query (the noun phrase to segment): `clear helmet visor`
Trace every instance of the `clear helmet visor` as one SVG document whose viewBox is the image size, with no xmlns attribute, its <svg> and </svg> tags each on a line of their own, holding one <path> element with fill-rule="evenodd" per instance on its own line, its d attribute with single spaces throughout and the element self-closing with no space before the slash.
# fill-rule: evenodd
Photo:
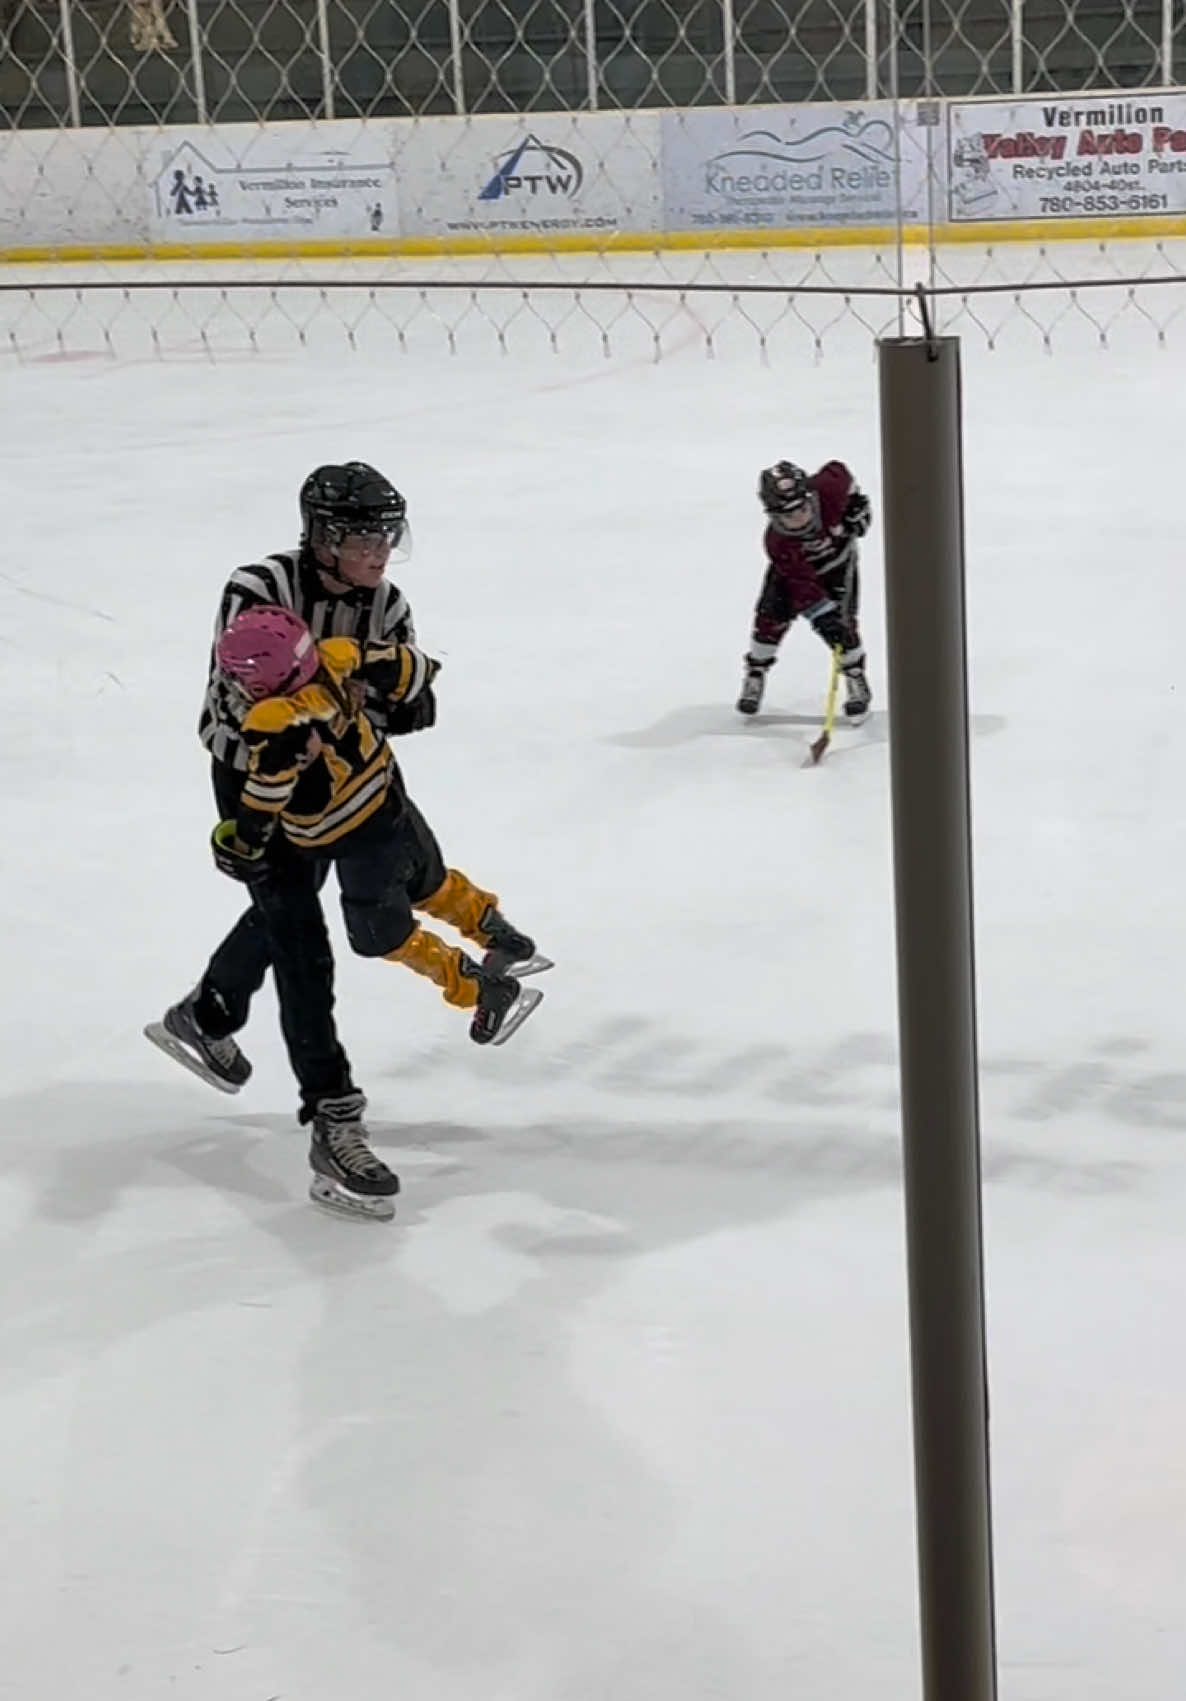
<svg viewBox="0 0 1186 1701">
<path fill-rule="evenodd" d="M 405 561 L 411 556 L 411 529 L 406 519 L 395 519 L 388 523 L 362 526 L 349 522 L 321 521 L 314 527 L 312 542 L 317 549 L 327 551 L 340 565 L 365 567 Z"/>
<path fill-rule="evenodd" d="M 812 535 L 818 528 L 819 519 L 816 501 L 810 496 L 788 507 L 770 513 L 770 523 L 777 532 L 790 537 L 800 537 Z"/>
</svg>

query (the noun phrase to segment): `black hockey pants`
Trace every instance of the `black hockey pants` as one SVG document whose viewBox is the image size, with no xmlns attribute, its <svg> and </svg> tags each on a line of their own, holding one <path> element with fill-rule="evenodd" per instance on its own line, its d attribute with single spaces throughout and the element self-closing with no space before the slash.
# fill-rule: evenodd
<svg viewBox="0 0 1186 1701">
<path fill-rule="evenodd" d="M 411 799 L 392 797 L 382 811 L 333 849 L 346 932 L 353 950 L 363 957 L 382 957 L 402 947 L 418 925 L 413 911 L 444 884 L 447 872 L 437 840 Z"/>
<path fill-rule="evenodd" d="M 765 574 L 756 606 L 751 643 L 779 646 L 797 616 L 790 585 L 772 564 Z M 858 565 L 855 558 L 850 569 L 845 566 L 818 573 L 821 588 L 837 603 L 845 630 L 847 648 L 861 648 L 859 620 L 860 585 Z"/>
<path fill-rule="evenodd" d="M 238 1032 L 247 1022 L 252 998 L 261 986 L 270 966 L 273 970 L 282 1032 L 300 1092 L 300 1121 L 308 1121 L 319 1098 L 355 1091 L 349 1060 L 339 1040 L 334 1019 L 334 959 L 319 895 L 330 863 L 299 853 L 277 832 L 268 850 L 270 877 L 251 888 L 252 903 L 216 949 L 203 975 L 196 1010 L 198 1023 L 215 1038 Z M 227 764 L 213 763 L 212 779 L 220 820 L 234 816 L 246 775 Z"/>
</svg>

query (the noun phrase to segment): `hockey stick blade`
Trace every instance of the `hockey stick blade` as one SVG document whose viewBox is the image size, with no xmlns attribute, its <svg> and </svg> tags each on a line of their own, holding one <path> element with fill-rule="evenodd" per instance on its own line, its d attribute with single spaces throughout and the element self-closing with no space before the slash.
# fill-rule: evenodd
<svg viewBox="0 0 1186 1701">
<path fill-rule="evenodd" d="M 836 699 L 840 674 L 840 650 L 833 648 L 832 653 L 828 687 L 821 733 L 809 748 L 809 762 L 803 765 L 818 765 L 829 747 L 835 722 Z"/>
<path fill-rule="evenodd" d="M 815 766 L 819 764 L 830 745 L 831 739 L 831 733 L 825 731 L 810 745 L 808 758 L 803 766 Z"/>
</svg>

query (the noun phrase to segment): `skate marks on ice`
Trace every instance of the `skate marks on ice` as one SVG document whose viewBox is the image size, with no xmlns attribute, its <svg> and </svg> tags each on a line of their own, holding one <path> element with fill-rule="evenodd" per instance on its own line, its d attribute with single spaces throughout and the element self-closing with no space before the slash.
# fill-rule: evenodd
<svg viewBox="0 0 1186 1701">
<path fill-rule="evenodd" d="M 2 1257 L 8 1302 L 0 1328 L 3 1388 L 48 1400 L 56 1378 L 69 1377 L 68 1420 L 31 1467 L 30 1481 L 52 1480 L 69 1508 L 60 1578 L 29 1586 L 34 1605 L 50 1594 L 118 1627 L 130 1595 L 143 1618 L 136 1656 L 137 1694 L 165 1693 L 179 1667 L 208 1675 L 225 1655 L 243 1693 L 431 1694 L 455 1701 L 490 1692 L 535 1700 L 640 1694 L 635 1674 L 675 1664 L 689 1698 L 725 1693 L 732 1676 L 754 1697 L 777 1694 L 737 1625 L 655 1580 L 683 1511 L 671 1489 L 583 1393 L 572 1375 L 573 1338 L 588 1307 L 638 1250 L 665 1250 L 684 1227 L 709 1233 L 737 1220 L 742 1199 L 704 1175 L 690 1177 L 678 1212 L 665 1215 L 659 1189 L 627 1193 L 607 1175 L 607 1210 L 589 1209 L 559 1178 L 550 1198 L 508 1177 L 542 1169 L 488 1149 L 482 1175 L 430 1159 L 409 1174 L 417 1210 L 394 1234 L 370 1235 L 317 1214 L 302 1198 L 304 1133 L 215 1115 L 188 1118 L 211 1136 L 188 1135 L 167 1093 L 153 1096 L 131 1134 L 124 1133 L 134 1089 L 90 1084 L 16 1103 L 30 1131 L 56 1113 L 53 1143 L 21 1138 L 13 1167 L 43 1208 L 77 1177 L 77 1160 L 89 1147 L 92 1163 L 81 1179 L 89 1221 L 31 1218 L 6 1236 Z M 29 1636 L 13 1656 L 31 1694 L 65 1692 L 89 1662 L 91 1690 L 114 1694 L 116 1630 L 70 1642 Z M 184 1568 L 145 1534 L 185 1528 Z M 291 1209 L 275 1208 L 276 1178 L 293 1181 Z M 749 1216 L 787 1210 L 763 1190 Z M 329 1618 L 352 1627 L 349 1636 L 324 1636 Z M 126 1558 L 115 1574 L 107 1562 L 113 1540 Z M 481 1131 L 455 1130 L 472 1150 Z M 212 1154 L 225 1138 L 221 1174 Z"/>
<path fill-rule="evenodd" d="M 289 1166 L 299 1181 L 306 1177 L 306 1139 L 292 1116 L 229 1116 L 222 1108 L 233 1101 L 204 1089 L 200 1092 L 132 1082 L 70 1082 L 59 1083 L 2 1100 L 13 1130 L 5 1139 L 7 1175 L 32 1174 L 38 1183 L 37 1211 L 46 1221 L 65 1226 L 99 1220 L 135 1194 L 146 1193 L 149 1212 L 155 1190 L 175 1188 L 182 1177 L 201 1184 L 213 1179 L 259 1205 L 283 1203 L 289 1196 L 282 1177 Z M 281 1165 L 261 1167 L 254 1159 L 274 1146 L 285 1155 Z M 284 1147 L 274 1137 L 281 1132 L 287 1137 Z M 28 1138 L 15 1131 L 28 1128 Z"/>
<path fill-rule="evenodd" d="M 373 1093 L 375 1143 L 405 1175 L 405 1206 L 394 1233 L 368 1234 L 318 1214 L 303 1199 L 305 1135 L 288 1116 L 200 1110 L 190 1084 L 146 1093 L 132 1084 L 79 1083 L 11 1100 L 15 1181 L 32 1180 L 40 1216 L 7 1235 L 2 1260 L 10 1302 L 0 1341 L 9 1388 L 64 1373 L 78 1379 L 59 1477 L 71 1514 L 63 1599 L 118 1615 L 117 1589 L 133 1588 L 154 1616 L 137 1668 L 143 1693 L 192 1645 L 235 1651 L 235 1679 L 267 1696 L 287 1689 L 370 1695 L 377 1687 L 462 1701 L 482 1692 L 546 1701 L 646 1696 L 642 1674 L 663 1670 L 686 1701 L 733 1693 L 762 1701 L 784 1694 L 788 1659 L 819 1677 L 801 1628 L 737 1595 L 718 1610 L 666 1568 L 696 1522 L 696 1502 L 640 1442 L 595 1374 L 608 1349 L 664 1389 L 699 1378 L 702 1355 L 686 1315 L 651 1298 L 650 1275 L 631 1283 L 637 1260 L 657 1253 L 679 1289 L 684 1249 L 718 1233 L 783 1222 L 798 1206 L 896 1185 L 892 1046 L 885 1036 L 859 1034 L 792 1054 L 772 1046 L 716 1051 L 633 1017 L 515 1062 L 520 1081 L 491 1092 L 491 1121 L 412 1121 L 399 1077 Z M 1186 1129 L 1186 1078 L 1158 1076 L 1148 1046 L 1113 1041 L 1061 1069 L 1013 1056 L 996 1077 L 1038 1122 L 1150 1095 Z M 214 1594 L 192 1614 L 181 1579 L 146 1541 L 138 1505 L 188 1533 L 187 1574 L 211 1579 Z M 32 1693 L 62 1689 L 73 1652 L 37 1646 L 24 1655 Z M 1083 1164 L 1007 1171 L 1009 1180 L 1079 1189 Z M 119 1498 L 110 1460 L 135 1460 L 136 1495 Z M 56 1201 L 80 1184 L 91 1221 L 63 1218 Z M 130 1559 L 109 1584 L 103 1559 L 113 1541 Z M 760 1484 L 739 1468 L 736 1491 L 757 1508 Z M 686 1096 L 717 1080 L 712 1117 Z M 323 1624 L 343 1617 L 351 1635 L 326 1638 Z M 642 1403 L 629 1394 L 622 1411 L 635 1421 Z M 756 1375 L 754 1399 L 778 1393 Z M 910 1524 L 900 1517 L 904 1576 Z M 787 1084 L 807 1103 L 787 1111 Z M 547 1114 L 549 1082 L 563 1103 Z"/>
<path fill-rule="evenodd" d="M 397 1664 L 389 1692 L 464 1698 L 492 1694 L 542 1701 L 644 1696 L 640 1673 L 666 1672 L 673 1691 L 694 1700 L 736 1692 L 771 1701 L 778 1692 L 736 1614 L 687 1599 L 662 1574 L 686 1514 L 677 1491 L 588 1394 L 578 1374 L 590 1312 L 630 1266 L 630 1255 L 677 1245 L 674 1224 L 656 1195 L 606 1187 L 606 1212 L 570 1209 L 562 1188 L 549 1200 L 524 1190 L 512 1161 L 492 1150 L 489 1175 L 512 1172 L 503 1189 L 456 1196 L 457 1185 L 400 1239 L 398 1305 L 378 1315 L 365 1297 L 326 1315 L 302 1354 L 299 1388 L 305 1430 L 327 1434 L 348 1400 L 356 1416 L 347 1448 L 330 1444 L 304 1460 L 285 1497 L 258 1510 L 263 1542 L 241 1612 L 244 1633 L 258 1617 L 251 1603 L 295 1596 L 302 1507 L 322 1523 L 321 1546 L 352 1609 Z M 696 1180 L 676 1221 L 718 1230 L 727 1219 L 706 1178 Z M 367 1516 L 356 1516 L 359 1485 L 367 1485 Z M 230 1613 L 224 1629 L 237 1631 L 240 1613 Z M 371 1694 L 365 1681 L 350 1693 Z"/>
<path fill-rule="evenodd" d="M 902 1176 L 898 1131 L 876 1132 L 863 1122 L 764 1122 L 740 1124 L 736 1118 L 696 1123 L 674 1119 L 621 1122 L 579 1118 L 528 1123 L 479 1130 L 446 1123 L 421 1122 L 414 1137 L 427 1149 L 440 1154 L 456 1152 L 452 1185 L 464 1187 L 475 1163 L 474 1138 L 482 1143 L 481 1165 L 537 1165 L 603 1172 L 611 1199 L 628 1173 L 635 1189 L 639 1173 L 677 1171 L 679 1178 L 662 1197 L 662 1211 L 679 1213 L 683 1191 L 694 1174 L 711 1177 L 716 1188 L 734 1184 L 739 1195 L 753 1194 L 755 1186 L 776 1181 L 783 1190 L 771 1195 L 771 1208 L 783 1211 L 797 1204 L 865 1189 L 898 1188 Z M 986 1139 L 981 1168 L 987 1184 L 1006 1183 L 1045 1193 L 1093 1196 L 1134 1191 L 1157 1166 L 1130 1158 L 1080 1158 L 1035 1151 L 1011 1140 Z M 582 1184 L 596 1192 L 600 1185 L 591 1179 Z"/>
<path fill-rule="evenodd" d="M 303 1281 L 394 1269 L 453 1313 L 470 1314 L 569 1272 L 595 1281 L 646 1249 L 835 1198 L 897 1189 L 901 1181 L 895 1055 L 889 1036 L 858 1032 L 816 1049 L 758 1045 L 718 1051 L 636 1016 L 593 1027 L 585 1038 L 513 1060 L 479 1121 L 435 1116 L 416 1085 L 460 1064 L 455 1046 L 407 1060 L 388 1093 L 376 1077 L 372 1094 L 374 1144 L 402 1175 L 404 1188 L 394 1234 L 369 1235 L 315 1211 L 305 1199 L 306 1137 L 290 1115 L 206 1110 L 184 1088 L 148 1090 L 134 1083 L 66 1083 L 8 1100 L 0 1278 L 12 1298 L 0 1334 L 4 1374 L 69 1365 L 76 1353 L 212 1306 L 268 1306 Z M 985 1055 L 982 1066 L 985 1181 L 1072 1200 L 1145 1191 L 1186 1161 L 1186 1075 L 1168 1069 L 1144 1041 L 1119 1037 L 1090 1044 L 1062 1064 L 1027 1055 Z"/>
<path fill-rule="evenodd" d="M 857 1032 L 813 1048 L 760 1043 L 729 1049 L 679 1033 L 643 1015 L 608 1018 L 580 1038 L 511 1058 L 499 1076 L 518 1119 L 529 1108 L 536 1114 L 503 1130 L 497 1087 L 489 1099 L 495 1141 L 567 1151 L 580 1162 L 663 1164 L 806 1175 L 828 1173 L 896 1185 L 899 1172 L 899 1108 L 896 1047 L 888 1034 Z M 1078 1055 L 1060 1062 L 1033 1055 L 983 1053 L 980 1062 L 985 1176 L 990 1180 L 1014 1179 L 1041 1188 L 1094 1192 L 1124 1189 L 1147 1170 L 1186 1161 L 1186 1148 L 1166 1136 L 1186 1133 L 1186 1074 L 1164 1068 L 1148 1043 L 1136 1037 L 1117 1036 L 1086 1042 Z M 404 1087 L 460 1068 L 478 1074 L 475 1063 L 443 1043 L 404 1060 L 397 1077 Z"/>
<path fill-rule="evenodd" d="M 823 715 L 823 696 L 814 712 L 764 711 L 753 717 L 741 717 L 729 704 L 718 702 L 673 709 L 649 726 L 606 736 L 602 742 L 628 748 L 673 748 L 705 738 L 725 737 L 750 740 L 768 737 L 786 742 L 797 728 L 807 734 L 805 745 L 819 733 Z M 887 712 L 875 709 L 859 727 L 848 727 L 839 714 L 829 758 L 869 746 L 889 744 L 889 725 Z M 1008 723 L 1003 715 L 971 714 L 970 729 L 973 737 L 992 736 L 1004 730 Z"/>
<path fill-rule="evenodd" d="M 402 1161 L 414 1186 L 416 1163 L 428 1164 L 420 1115 L 440 1121 L 417 1091 L 415 1113 L 402 1103 L 404 1090 L 465 1074 L 487 1085 L 490 1115 L 472 1128 L 440 1123 L 448 1159 L 465 1165 L 467 1144 L 526 1142 L 531 1149 L 611 1154 L 621 1161 L 790 1169 L 828 1163 L 817 1141 L 831 1139 L 838 1169 L 858 1168 L 864 1151 L 874 1173 L 893 1179 L 885 1138 L 896 1143 L 898 1095 L 896 1051 L 891 1035 L 858 1031 L 815 1046 L 713 1043 L 637 1012 L 598 1021 L 575 1038 L 502 1054 L 496 1082 L 482 1066 L 486 1059 L 442 1039 L 373 1078 L 371 1120 L 383 1151 L 408 1148 Z M 306 1175 L 306 1138 L 293 1116 L 168 1085 L 64 1082 L 5 1100 L 7 1170 L 37 1174 L 40 1215 L 63 1226 L 103 1215 L 132 1190 L 175 1187 L 179 1177 L 232 1192 L 249 1207 L 297 1203 Z M 1172 1160 L 1186 1127 L 1186 1076 L 1137 1036 L 1090 1039 L 1060 1061 L 1034 1054 L 984 1052 L 980 1060 L 987 1164 L 998 1161 L 1003 1135 L 1050 1160 L 1072 1143 L 1079 1157 Z M 1124 1144 L 1126 1136 L 1155 1136 L 1156 1146 Z"/>
<path fill-rule="evenodd" d="M 596 1024 L 580 1039 L 508 1058 L 481 1121 L 440 1118 L 417 1086 L 474 1063 L 450 1045 L 422 1053 L 372 1087 L 374 1142 L 405 1178 L 397 1229 L 401 1240 L 441 1212 L 441 1231 L 466 1237 L 466 1211 L 477 1210 L 474 1229 L 518 1260 L 610 1263 L 656 1235 L 744 1219 L 820 1197 L 899 1186 L 896 1056 L 890 1036 L 857 1032 L 816 1048 L 756 1045 L 717 1049 L 637 1015 Z M 137 1083 L 63 1083 L 7 1100 L 3 1262 L 10 1292 L 27 1294 L 43 1324 L 57 1299 L 79 1313 L 83 1338 L 116 1312 L 149 1324 L 174 1307 L 204 1306 L 224 1285 L 249 1294 L 253 1270 L 271 1266 L 277 1241 L 299 1267 L 375 1267 L 394 1256 L 389 1236 L 358 1236 L 356 1224 L 334 1225 L 306 1203 L 305 1136 L 291 1116 L 200 1107 L 184 1087 L 147 1090 Z M 1186 1161 L 1186 1078 L 1138 1038 L 1093 1041 L 1059 1063 L 1035 1055 L 986 1053 L 982 1061 L 984 1168 L 987 1181 L 1069 1196 L 1132 1192 Z M 94 1285 L 76 1261 L 79 1229 L 135 1214 L 152 1244 L 102 1259 L 103 1283 Z M 471 1201 L 492 1194 L 534 1195 L 562 1214 L 497 1224 Z M 500 1253 L 489 1261 L 495 1291 L 506 1275 Z M 46 1351 L 54 1333 L 37 1324 L 33 1334 Z"/>
<path fill-rule="evenodd" d="M 530 1697 L 640 1695 L 636 1673 L 675 1663 L 688 1698 L 727 1693 L 731 1675 L 754 1697 L 781 1694 L 734 1624 L 655 1580 L 682 1509 L 672 1490 L 575 1385 L 570 1355 L 586 1309 L 640 1257 L 748 1223 L 775 1221 L 833 1185 L 774 1188 L 704 1169 L 631 1177 L 557 1161 L 551 1140 L 508 1146 L 495 1130 L 454 1124 L 424 1128 L 407 1164 L 409 1129 L 386 1126 L 376 1093 L 375 1143 L 405 1171 L 408 1209 L 391 1234 L 368 1234 L 318 1214 L 302 1199 L 305 1137 L 287 1119 L 178 1113 L 185 1092 L 149 1094 L 136 1115 L 132 1087 L 89 1083 L 12 1102 L 29 1134 L 12 1153 L 13 1182 L 33 1182 L 34 1213 L 5 1238 L 0 1267 L 10 1301 L 0 1328 L 4 1385 L 32 1390 L 61 1374 L 81 1379 L 60 1473 L 70 1511 L 71 1590 L 92 1604 L 108 1587 L 98 1550 L 111 1536 L 132 1556 L 118 1586 L 135 1588 L 165 1626 L 140 1649 L 140 1682 L 193 1633 L 180 1587 L 137 1533 L 142 1505 L 188 1531 L 195 1574 L 222 1585 L 198 1620 L 211 1648 L 245 1648 L 242 1666 L 261 1659 L 260 1695 L 289 1687 L 275 1661 L 309 1662 L 320 1693 L 375 1693 L 374 1666 L 350 1668 L 385 1644 L 408 1680 L 393 1689 L 463 1701 L 479 1692 Z M 97 1458 L 137 1459 L 136 1495 L 117 1501 Z M 321 1628 L 340 1600 L 352 1616 L 363 1602 L 366 1637 L 326 1638 Z M 62 1222 L 53 1203 L 72 1184 L 85 1192 L 88 1216 Z M 35 1667 L 76 1657 L 71 1649 L 41 1649 Z M 176 1471 L 178 1447 L 193 1467 Z"/>
<path fill-rule="evenodd" d="M 522 1105 L 523 1089 L 584 1083 L 600 1092 L 659 1098 L 740 1096 L 769 1101 L 785 1109 L 845 1108 L 862 1111 L 897 1111 L 897 1049 L 891 1034 L 858 1030 L 818 1045 L 765 1042 L 732 1046 L 679 1032 L 644 1012 L 626 1012 L 600 1020 L 580 1036 L 549 1046 L 541 1041 L 531 1052 L 507 1053 L 498 1075 Z M 1009 1119 L 1048 1121 L 1081 1110 L 1097 1109 L 1113 1120 L 1149 1128 L 1186 1132 L 1186 1073 L 1161 1069 L 1150 1041 L 1130 1034 L 1081 1041 L 1078 1055 L 1059 1060 L 1037 1054 L 981 1052 L 980 1069 L 987 1085 L 1006 1082 L 1010 1097 L 997 1108 Z M 442 1037 L 439 1042 L 407 1057 L 392 1074 L 403 1082 L 461 1071 L 489 1080 L 481 1060 Z"/>
<path fill-rule="evenodd" d="M 10 1372 L 22 1343 L 38 1362 L 68 1363 L 74 1349 L 219 1303 L 249 1306 L 308 1278 L 407 1265 L 402 1273 L 454 1311 L 470 1313 L 566 1268 L 605 1272 L 642 1250 L 729 1224 L 765 1219 L 820 1200 L 899 1187 L 900 1171 L 894 1055 L 888 1036 L 860 1034 L 797 1056 L 771 1045 L 717 1053 L 638 1018 L 620 1018 L 571 1043 L 516 1062 L 479 1122 L 424 1114 L 416 1080 L 438 1076 L 438 1059 L 424 1053 L 396 1075 L 390 1097 L 377 1077 L 372 1092 L 374 1143 L 405 1183 L 394 1234 L 368 1235 L 316 1212 L 306 1201 L 306 1137 L 291 1115 L 205 1109 L 184 1088 L 149 1090 L 134 1083 L 65 1083 L 9 1100 L 0 1276 L 8 1293 L 24 1295 L 0 1331 Z M 1140 1041 L 1111 1041 L 1060 1068 L 1030 1057 L 985 1058 L 985 1179 L 1067 1196 L 1130 1192 L 1176 1159 L 1186 1127 L 1186 1076 L 1163 1072 Z M 112 1250 L 93 1231 L 109 1220 L 120 1225 Z"/>
</svg>

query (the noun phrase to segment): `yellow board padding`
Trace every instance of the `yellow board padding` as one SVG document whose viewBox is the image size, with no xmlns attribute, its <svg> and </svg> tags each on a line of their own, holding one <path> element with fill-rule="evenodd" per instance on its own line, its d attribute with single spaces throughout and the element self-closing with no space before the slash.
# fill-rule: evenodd
<svg viewBox="0 0 1186 1701">
<path fill-rule="evenodd" d="M 0 249 L 0 263 L 17 266 L 104 262 L 175 263 L 220 261 L 347 260 L 527 255 L 627 253 L 804 248 L 923 246 L 930 244 L 1152 240 L 1186 236 L 1186 214 L 1132 219 L 1080 219 L 989 221 L 961 223 L 759 229 L 721 229 L 667 232 L 555 233 L 551 235 L 467 235 L 347 240 L 341 238 L 163 244 L 103 243 L 15 246 Z M 464 284 L 470 280 L 435 280 Z"/>
</svg>

